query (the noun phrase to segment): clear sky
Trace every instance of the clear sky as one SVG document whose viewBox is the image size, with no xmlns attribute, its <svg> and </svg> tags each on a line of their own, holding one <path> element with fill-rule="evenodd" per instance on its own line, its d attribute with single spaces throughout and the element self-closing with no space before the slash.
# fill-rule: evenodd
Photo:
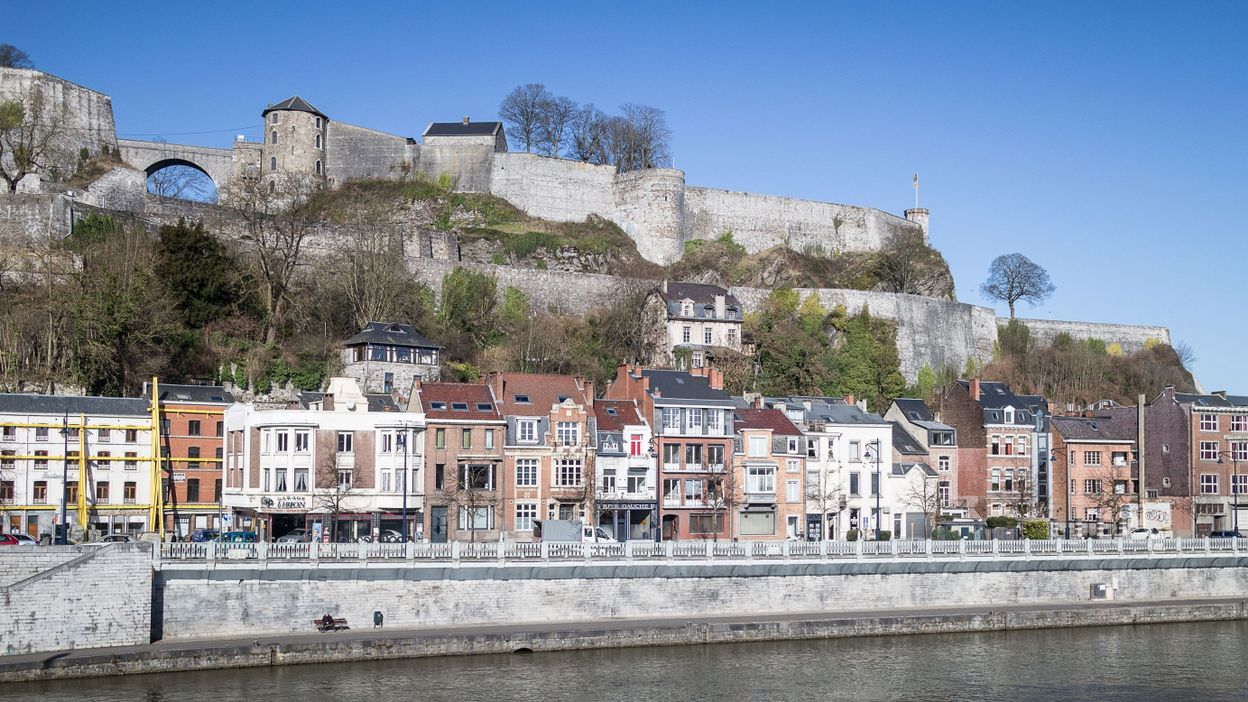
<svg viewBox="0 0 1248 702">
<path fill-rule="evenodd" d="M 1050 301 L 1022 316 L 1165 325 L 1196 353 L 1195 373 L 1206 388 L 1248 392 L 1242 358 L 1248 343 L 1243 286 L 1248 240 L 1248 37 L 1248 2 L 863 3 L 537 3 L 207 2 L 167 4 L 3 1 L 0 40 L 24 48 L 40 68 L 111 95 L 121 135 L 227 147 L 236 133 L 258 137 L 263 106 L 297 93 L 335 119 L 415 137 L 429 120 L 496 119 L 498 101 L 516 84 L 542 81 L 554 92 L 610 110 L 624 102 L 651 104 L 667 111 L 676 162 L 693 184 L 870 206 L 898 214 L 913 204 L 911 173 L 920 173 L 922 205 L 931 209 L 931 240 L 950 261 L 961 301 L 986 304 L 977 291 L 994 256 L 1019 250 L 1048 269 L 1058 289 Z"/>
</svg>

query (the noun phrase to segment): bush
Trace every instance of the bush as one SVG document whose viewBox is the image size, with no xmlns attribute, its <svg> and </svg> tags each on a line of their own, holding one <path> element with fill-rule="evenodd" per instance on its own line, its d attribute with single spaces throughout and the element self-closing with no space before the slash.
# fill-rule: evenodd
<svg viewBox="0 0 1248 702">
<path fill-rule="evenodd" d="M 846 534 L 846 541 L 857 541 L 859 537 L 859 531 L 856 529 L 849 529 Z"/>
<path fill-rule="evenodd" d="M 985 521 L 988 528 L 1015 528 L 1018 526 L 1018 522 L 1017 518 L 1002 516 L 990 517 Z"/>
<path fill-rule="evenodd" d="M 1037 519 L 1033 519 L 1024 521 L 1022 527 L 1023 538 L 1031 540 L 1045 540 L 1049 538 L 1050 534 L 1050 525 L 1047 520 Z"/>
<path fill-rule="evenodd" d="M 887 530 L 883 530 L 879 532 L 878 541 L 887 541 L 891 540 L 892 532 Z"/>
</svg>

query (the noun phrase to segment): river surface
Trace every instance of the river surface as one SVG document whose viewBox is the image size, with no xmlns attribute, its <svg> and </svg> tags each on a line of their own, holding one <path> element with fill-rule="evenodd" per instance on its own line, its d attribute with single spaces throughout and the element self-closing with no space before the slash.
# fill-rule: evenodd
<svg viewBox="0 0 1248 702">
<path fill-rule="evenodd" d="M 391 700 L 530 700 L 534 702 L 616 700 L 663 702 L 670 700 L 890 700 L 990 702 L 1162 701 L 1203 702 L 1248 700 L 1248 622 L 1203 623 L 891 637 L 442 658 L 147 675 L 89 680 L 0 685 L 0 701 L 41 700 L 174 702 L 220 702 L 224 700 L 317 700 L 387 702 Z"/>
</svg>

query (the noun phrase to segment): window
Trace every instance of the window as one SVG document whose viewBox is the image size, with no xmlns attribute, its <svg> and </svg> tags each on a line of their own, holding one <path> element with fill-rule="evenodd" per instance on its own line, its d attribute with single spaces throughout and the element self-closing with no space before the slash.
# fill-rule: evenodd
<svg viewBox="0 0 1248 702">
<path fill-rule="evenodd" d="M 200 447 L 188 447 L 188 459 L 196 459 L 200 458 Z M 197 460 L 188 460 L 187 467 L 190 470 L 196 470 L 200 469 L 200 462 Z"/>
<path fill-rule="evenodd" d="M 382 391 L 387 394 L 392 393 L 394 389 L 394 374 L 390 372 L 386 372 L 383 376 L 383 386 Z"/>
<path fill-rule="evenodd" d="M 737 330 L 734 328 L 729 328 L 726 333 L 727 345 L 735 349 L 737 340 Z"/>
<path fill-rule="evenodd" d="M 322 146 L 322 138 L 320 134 L 316 134 L 315 137 L 315 148 L 319 150 Z M 318 163 L 319 166 L 319 160 Z"/>
<path fill-rule="evenodd" d="M 663 479 L 662 485 L 663 500 L 665 504 L 678 504 L 680 499 L 680 481 L 676 479 Z"/>
<path fill-rule="evenodd" d="M 723 514 L 695 514 L 690 516 L 689 521 L 689 529 L 691 534 L 715 534 L 723 531 Z"/>
<path fill-rule="evenodd" d="M 1237 462 L 1248 461 L 1248 442 L 1238 441 L 1230 443 L 1230 453 L 1234 461 Z"/>
<path fill-rule="evenodd" d="M 222 479 L 218 478 L 219 479 L 215 479 L 213 501 L 220 502 L 222 498 Z"/>
<path fill-rule="evenodd" d="M 1084 482 L 1084 494 L 1100 494 L 1102 486 L 1101 484 L 1101 480 L 1097 479 L 1086 479 Z"/>
<path fill-rule="evenodd" d="M 1013 492 L 1015 488 L 1014 479 L 1015 472 L 1011 469 L 1004 469 L 1003 474 L 1002 489 L 1006 492 Z"/>
<path fill-rule="evenodd" d="M 5 450 L 0 452 L 0 469 L 15 469 L 15 460 L 16 450 Z"/>
<path fill-rule="evenodd" d="M 767 446 L 767 437 L 763 436 L 750 436 L 748 444 L 749 450 L 748 455 L 752 457 L 764 457 L 768 455 Z"/>
<path fill-rule="evenodd" d="M 682 327 L 682 342 L 688 344 L 691 340 L 691 327 L 686 325 Z"/>
<path fill-rule="evenodd" d="M 270 113 L 270 123 L 273 124 L 277 124 L 278 122 L 278 113 L 276 112 L 272 112 L 274 113 Z"/>
<path fill-rule="evenodd" d="M 697 409 L 690 409 L 686 411 L 687 425 L 687 433 L 698 434 L 703 434 L 702 428 L 703 410 Z"/>
<path fill-rule="evenodd" d="M 47 481 L 35 481 L 33 484 L 33 491 L 32 500 L 34 504 L 47 504 Z"/>
<path fill-rule="evenodd" d="M 1018 436 L 1015 440 L 1015 454 L 1018 455 L 1023 456 L 1027 455 L 1028 441 L 1027 436 Z"/>
<path fill-rule="evenodd" d="M 277 161 L 276 157 L 271 157 L 270 162 L 270 171 L 277 171 Z M 275 191 L 275 183 L 271 180 L 269 184 L 270 188 L 270 192 Z"/>
<path fill-rule="evenodd" d="M 851 441 L 849 444 L 849 462 L 860 462 L 860 443 L 857 441 Z"/>
<path fill-rule="evenodd" d="M 138 430 L 132 429 L 126 429 L 125 432 L 125 441 L 128 443 L 136 443 L 138 440 Z"/>
<path fill-rule="evenodd" d="M 665 433 L 679 433 L 680 427 L 680 410 L 677 408 L 663 408 L 662 415 L 663 428 Z"/>
<path fill-rule="evenodd" d="M 643 455 L 643 443 L 641 435 L 637 434 L 632 434 L 629 438 L 629 457 L 639 457 Z"/>
<path fill-rule="evenodd" d="M 35 430 L 35 440 L 38 442 L 44 442 L 48 441 L 49 431 L 47 427 L 37 427 Z"/>
<path fill-rule="evenodd" d="M 744 535 L 771 535 L 775 533 L 775 512 L 742 512 L 740 515 L 740 533 Z"/>
<path fill-rule="evenodd" d="M 1232 494 L 1238 495 L 1248 493 L 1248 474 L 1237 474 L 1232 476 L 1231 480 L 1232 490 Z"/>
<path fill-rule="evenodd" d="M 724 446 L 721 444 L 711 444 L 706 447 L 707 467 L 712 470 L 723 470 L 724 466 Z"/>
<path fill-rule="evenodd" d="M 445 428 L 437 428 L 435 431 L 435 448 L 440 449 L 446 449 L 446 432 Z"/>
<path fill-rule="evenodd" d="M 345 490 L 351 488 L 353 484 L 353 471 L 350 469 L 340 469 L 337 472 L 337 483 L 338 487 Z M 284 474 L 282 472 L 283 478 L 282 490 L 285 490 L 284 481 Z"/>
<path fill-rule="evenodd" d="M 536 430 L 537 424 L 536 420 L 525 419 L 517 421 L 517 439 L 519 443 L 537 443 Z"/>
<path fill-rule="evenodd" d="M 96 484 L 95 495 L 95 501 L 98 503 L 109 503 L 109 482 L 100 482 Z"/>
<path fill-rule="evenodd" d="M 515 394 L 514 399 L 515 403 L 520 404 L 532 404 L 529 395 L 525 394 Z"/>
<path fill-rule="evenodd" d="M 37 450 L 32 454 L 36 457 L 33 462 L 35 470 L 46 469 L 48 466 L 48 451 L 44 450 Z"/>
<path fill-rule="evenodd" d="M 125 459 L 124 468 L 127 470 L 137 470 L 137 459 L 137 452 L 125 452 Z"/>
<path fill-rule="evenodd" d="M 818 439 L 812 438 L 807 439 L 807 457 L 813 459 L 818 457 Z"/>
<path fill-rule="evenodd" d="M 704 501 L 704 484 L 702 480 L 694 479 L 686 479 L 684 482 L 684 494 L 686 503 L 695 503 Z"/>
<path fill-rule="evenodd" d="M 685 448 L 685 468 L 691 470 L 700 470 L 702 467 L 702 452 L 703 446 L 699 444 L 687 444 Z"/>
<path fill-rule="evenodd" d="M 1218 494 L 1219 488 L 1218 482 L 1219 476 L 1216 474 L 1200 474 L 1200 490 L 1201 494 Z"/>
<path fill-rule="evenodd" d="M 111 429 L 107 428 L 102 428 L 97 431 L 98 440 L 99 442 L 106 443 L 111 442 Z M 13 429 L 12 427 L 5 427 L 6 436 L 6 440 L 13 440 L 11 433 Z"/>
<path fill-rule="evenodd" d="M 215 437 L 224 437 L 224 421 L 217 421 L 215 427 Z"/>
<path fill-rule="evenodd" d="M 321 117 L 316 117 L 315 120 L 315 125 L 316 129 L 320 130 L 321 129 L 323 124 L 322 119 Z"/>
<path fill-rule="evenodd" d="M 451 410 L 455 412 L 468 412 L 469 407 L 467 402 L 451 402 Z M 392 375 L 391 378 L 392 381 Z"/>
<path fill-rule="evenodd" d="M 1083 464 L 1086 466 L 1097 466 L 1101 465 L 1101 451 L 1084 451 Z"/>
<path fill-rule="evenodd" d="M 790 503 L 795 503 L 801 501 L 800 481 L 794 480 L 790 480 L 786 482 L 786 501 Z"/>
<path fill-rule="evenodd" d="M 1216 432 L 1218 429 L 1218 417 L 1214 414 L 1201 414 L 1199 417 L 1199 423 L 1200 431 L 1207 431 Z"/>
<path fill-rule="evenodd" d="M 707 435 L 723 436 L 723 411 L 713 409 L 706 411 L 706 415 Z"/>
<path fill-rule="evenodd" d="M 271 130 L 270 135 L 270 144 L 274 145 L 278 144 L 278 134 L 277 130 Z"/>
<path fill-rule="evenodd" d="M 707 327 L 708 328 L 704 328 L 703 341 L 704 345 L 712 345 L 713 341 L 713 332 L 711 328 Z"/>
<path fill-rule="evenodd" d="M 137 482 L 125 482 L 123 486 L 123 502 L 126 504 L 135 504 L 137 500 Z"/>
<path fill-rule="evenodd" d="M 951 464 L 949 456 L 938 456 L 938 471 L 949 471 Z"/>
<path fill-rule="evenodd" d="M 472 428 L 461 428 L 461 448 L 466 449 L 472 448 Z"/>
<path fill-rule="evenodd" d="M 1096 522 L 1100 520 L 1099 509 L 1095 507 L 1087 507 L 1085 510 L 1085 521 Z"/>
<path fill-rule="evenodd" d="M 295 431 L 295 453 L 308 453 L 309 451 L 310 433 L 307 431 Z"/>
<path fill-rule="evenodd" d="M 951 490 L 949 481 L 940 481 L 938 484 L 938 494 L 941 507 L 949 507 Z"/>
<path fill-rule="evenodd" d="M 297 492 L 307 492 L 309 488 L 308 477 L 308 469 L 303 467 L 296 467 L 294 470 L 294 490 Z"/>
<path fill-rule="evenodd" d="M 559 459 L 557 463 L 556 486 L 563 487 L 576 487 L 581 485 L 582 477 L 582 463 L 580 459 Z"/>
<path fill-rule="evenodd" d="M 518 502 L 515 506 L 515 529 L 518 531 L 531 531 L 533 528 L 533 522 L 537 516 L 537 507 L 536 503 L 530 502 Z"/>
<path fill-rule="evenodd" d="M 786 452 L 790 454 L 794 454 L 798 453 L 798 439 L 794 437 L 787 438 L 786 446 L 787 448 Z"/>
<path fill-rule="evenodd" d="M 994 492 L 999 492 L 1001 488 L 1002 469 L 998 468 L 993 468 L 991 472 L 989 491 Z"/>
<path fill-rule="evenodd" d="M 557 422 L 557 440 L 560 445 L 576 445 L 579 440 L 579 425 L 575 422 Z"/>
<path fill-rule="evenodd" d="M 663 448 L 663 458 L 664 468 L 670 470 L 678 470 L 680 466 L 680 458 L 681 448 L 680 444 L 666 444 Z"/>
<path fill-rule="evenodd" d="M 1248 415 L 1231 415 L 1231 432 L 1241 433 L 1242 432 L 1248 432 Z"/>
<path fill-rule="evenodd" d="M 193 436 L 201 436 L 201 424 L 200 420 L 189 420 L 188 423 L 188 435 Z"/>
<path fill-rule="evenodd" d="M 877 471 L 877 473 L 872 473 L 870 482 L 871 486 L 871 495 L 876 495 L 880 494 L 880 475 Z"/>
<path fill-rule="evenodd" d="M 463 489 L 491 491 L 495 489 L 494 484 L 494 466 L 482 464 L 460 464 L 459 469 L 459 487 Z"/>
<path fill-rule="evenodd" d="M 200 480 L 195 478 L 188 478 L 186 484 L 186 501 L 189 503 L 198 503 L 200 500 Z"/>
<path fill-rule="evenodd" d="M 462 530 L 486 530 L 494 528 L 494 506 L 484 506 L 471 508 L 461 507 L 458 519 L 458 528 Z"/>
<path fill-rule="evenodd" d="M 614 493 L 617 488 L 616 475 L 614 471 L 604 470 L 602 474 L 601 489 L 606 493 Z"/>
<path fill-rule="evenodd" d="M 1000 436 L 996 435 L 992 435 L 990 442 L 990 455 L 1001 455 Z"/>
<path fill-rule="evenodd" d="M 484 449 L 495 449 L 495 431 L 492 429 L 486 429 L 484 432 Z"/>
<path fill-rule="evenodd" d="M 289 434 L 285 431 L 275 432 L 276 442 L 276 450 L 280 453 L 285 453 L 289 452 Z M 339 451 L 344 451 L 340 446 Z M 341 443 L 341 434 L 340 436 L 340 445 Z"/>
<path fill-rule="evenodd" d="M 538 484 L 538 459 L 534 458 L 527 458 L 523 459 L 516 459 L 516 487 L 536 487 Z"/>
<path fill-rule="evenodd" d="M 1199 452 L 1200 460 L 1211 461 L 1217 460 L 1219 451 L 1219 443 L 1215 441 L 1201 441 L 1199 445 Z"/>
<path fill-rule="evenodd" d="M 353 432 L 337 432 L 337 453 L 353 453 Z M 280 445 L 278 450 L 282 450 Z"/>
<path fill-rule="evenodd" d="M 788 459 L 786 462 L 786 473 L 801 473 L 801 463 L 799 459 Z"/>
<path fill-rule="evenodd" d="M 849 491 L 851 496 L 860 496 L 860 474 L 857 472 L 851 472 L 849 475 Z"/>
<path fill-rule="evenodd" d="M 757 493 L 774 494 L 776 489 L 775 482 L 775 468 L 768 466 L 751 466 L 747 468 L 746 491 L 752 494 Z"/>
</svg>

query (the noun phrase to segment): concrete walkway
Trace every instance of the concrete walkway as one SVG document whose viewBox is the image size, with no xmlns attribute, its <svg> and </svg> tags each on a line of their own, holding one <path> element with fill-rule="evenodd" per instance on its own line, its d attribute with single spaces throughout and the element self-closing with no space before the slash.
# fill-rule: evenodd
<svg viewBox="0 0 1248 702">
<path fill-rule="evenodd" d="M 1052 602 L 1043 604 L 946 608 L 907 608 L 763 615 L 649 619 L 416 629 L 373 628 L 370 622 L 359 622 L 356 628 L 341 632 L 278 633 L 239 638 L 167 640 L 140 646 L 96 648 L 0 657 L 0 681 L 287 664 L 294 663 L 511 652 L 519 649 L 546 650 L 746 641 L 1096 625 L 1238 619 L 1248 617 L 1248 600 L 1239 597 L 1177 600 Z"/>
</svg>

